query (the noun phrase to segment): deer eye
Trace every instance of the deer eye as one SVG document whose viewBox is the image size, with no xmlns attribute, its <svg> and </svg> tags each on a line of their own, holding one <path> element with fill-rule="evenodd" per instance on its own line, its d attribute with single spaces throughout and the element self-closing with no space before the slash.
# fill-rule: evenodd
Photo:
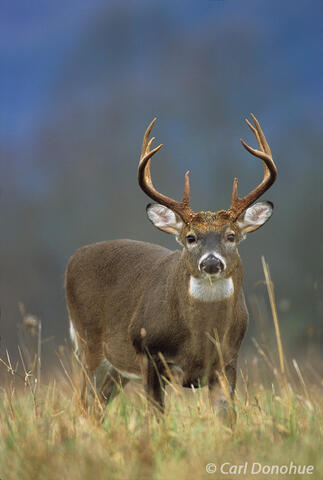
<svg viewBox="0 0 323 480">
<path fill-rule="evenodd" d="M 227 235 L 227 241 L 232 242 L 236 241 L 235 240 L 235 234 L 231 233 Z"/>
<path fill-rule="evenodd" d="M 196 242 L 197 240 L 195 236 L 191 234 L 187 236 L 186 239 L 186 240 L 188 244 L 192 244 Z"/>
</svg>

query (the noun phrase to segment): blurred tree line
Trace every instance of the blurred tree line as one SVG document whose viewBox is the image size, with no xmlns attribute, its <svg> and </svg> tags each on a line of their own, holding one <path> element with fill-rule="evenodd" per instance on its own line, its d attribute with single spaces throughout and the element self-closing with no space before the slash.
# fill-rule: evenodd
<svg viewBox="0 0 323 480">
<path fill-rule="evenodd" d="M 322 158 L 322 135 L 316 119 L 298 97 L 297 82 L 281 55 L 277 58 L 279 44 L 273 45 L 256 21 L 234 15 L 217 18 L 216 13 L 196 22 L 183 18 L 180 23 L 166 4 L 158 2 L 147 9 L 145 3 L 110 2 L 90 18 L 75 47 L 67 56 L 57 80 L 50 107 L 44 113 L 37 134 L 21 145 L 2 141 L 1 210 L 1 345 L 15 351 L 17 339 L 17 326 L 20 321 L 19 302 L 43 321 L 44 338 L 51 339 L 44 351 L 51 352 L 68 337 L 64 295 L 64 271 L 68 258 L 79 246 L 98 241 L 123 237 L 154 242 L 176 249 L 175 240 L 153 229 L 145 214 L 145 206 L 149 201 L 137 185 L 136 172 L 142 137 L 147 125 L 156 114 L 159 118 L 153 134 L 165 145 L 153 162 L 151 175 L 160 190 L 178 199 L 182 196 L 185 170 L 191 169 L 191 203 L 194 210 L 216 210 L 229 207 L 234 176 L 239 177 L 239 193 L 244 194 L 262 179 L 262 167 L 258 161 L 246 153 L 239 142 L 240 136 L 253 146 L 256 142 L 243 119 L 252 111 L 259 120 L 270 144 L 278 169 L 278 181 L 264 198 L 275 202 L 273 220 L 239 246 L 245 270 L 245 291 L 249 304 L 263 305 L 271 322 L 260 259 L 263 253 L 270 266 L 285 343 L 292 348 L 305 351 L 310 343 L 319 346 L 322 341 Z M 261 335 L 261 325 L 251 316 L 249 336 Z"/>
</svg>

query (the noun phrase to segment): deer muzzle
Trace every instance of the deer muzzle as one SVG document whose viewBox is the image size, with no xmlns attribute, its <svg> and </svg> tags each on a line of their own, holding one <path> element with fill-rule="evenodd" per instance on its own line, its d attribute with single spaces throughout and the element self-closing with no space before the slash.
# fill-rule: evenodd
<svg viewBox="0 0 323 480">
<path fill-rule="evenodd" d="M 202 259 L 199 265 L 200 271 L 204 272 L 210 275 L 212 275 L 223 271 L 225 267 L 224 264 L 219 258 L 212 254 L 209 254 L 209 255 Z"/>
</svg>

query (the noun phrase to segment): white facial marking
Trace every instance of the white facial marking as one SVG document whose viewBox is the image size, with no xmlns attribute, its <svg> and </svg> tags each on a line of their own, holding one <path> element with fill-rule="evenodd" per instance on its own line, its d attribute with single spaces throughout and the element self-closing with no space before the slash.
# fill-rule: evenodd
<svg viewBox="0 0 323 480">
<path fill-rule="evenodd" d="M 189 292 L 192 297 L 204 302 L 214 302 L 223 300 L 232 296 L 234 292 L 234 287 L 233 283 L 232 278 L 222 278 L 214 279 L 211 284 L 208 278 L 196 278 L 191 276 L 189 286 Z"/>
<path fill-rule="evenodd" d="M 213 255 L 219 259 L 222 263 L 224 267 L 223 270 L 227 269 L 226 268 L 226 262 L 222 255 L 214 251 L 215 252 L 209 252 L 205 254 L 200 258 L 199 265 L 198 267 L 200 271 L 202 271 L 201 270 L 200 266 L 204 259 L 208 257 L 209 255 Z"/>
</svg>

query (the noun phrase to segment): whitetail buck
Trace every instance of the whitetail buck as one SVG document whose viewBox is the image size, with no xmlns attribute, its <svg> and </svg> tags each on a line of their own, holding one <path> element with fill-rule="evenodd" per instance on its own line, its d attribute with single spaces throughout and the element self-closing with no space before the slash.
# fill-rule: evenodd
<svg viewBox="0 0 323 480">
<path fill-rule="evenodd" d="M 241 140 L 243 146 L 253 155 L 261 159 L 264 166 L 264 177 L 260 184 L 243 198 L 238 198 L 238 180 L 234 179 L 231 205 L 228 210 L 194 213 L 189 206 L 189 171 L 185 176 L 184 200 L 178 202 L 157 191 L 153 185 L 150 170 L 150 159 L 163 145 L 150 150 L 153 139 L 148 140 L 156 118 L 145 132 L 138 171 L 138 182 L 143 191 L 157 203 L 147 205 L 148 217 L 156 227 L 165 232 L 174 234 L 183 251 L 172 251 L 157 245 L 131 240 L 121 240 L 97 243 L 80 248 L 70 259 L 66 273 L 66 287 L 67 303 L 71 324 L 71 334 L 84 358 L 90 375 L 94 375 L 101 402 L 107 402 L 118 388 L 129 380 L 142 378 L 150 400 L 163 410 L 163 390 L 165 380 L 176 376 L 184 387 L 208 385 L 212 406 L 226 406 L 223 384 L 218 375 L 222 371 L 227 379 L 232 398 L 235 388 L 238 351 L 247 327 L 248 317 L 242 286 L 242 264 L 237 247 L 246 234 L 255 231 L 270 218 L 274 206 L 269 202 L 253 203 L 275 182 L 277 172 L 268 144 L 256 118 L 252 115 L 254 126 L 246 120 L 258 140 L 259 150 L 253 149 Z M 220 348 L 215 348 L 215 336 Z"/>
</svg>

